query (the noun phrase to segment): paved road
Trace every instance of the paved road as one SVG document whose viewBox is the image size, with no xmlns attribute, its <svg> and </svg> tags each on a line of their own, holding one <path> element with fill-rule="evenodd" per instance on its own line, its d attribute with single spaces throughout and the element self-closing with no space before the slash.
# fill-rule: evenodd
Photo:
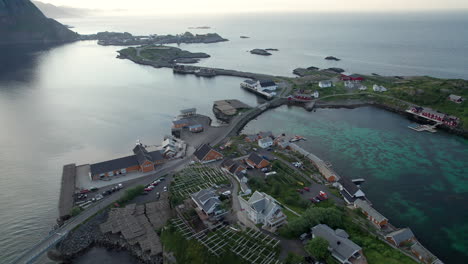
<svg viewBox="0 0 468 264">
<path fill-rule="evenodd" d="M 12 263 L 32 263 L 40 256 L 60 241 L 72 230 L 84 221 L 95 214 L 102 209 L 113 203 L 124 195 L 125 190 L 140 185 L 146 185 L 152 182 L 155 178 L 160 177 L 170 172 L 181 168 L 189 162 L 189 158 L 186 158 L 179 160 L 163 165 L 161 169 L 157 171 L 153 174 L 134 181 L 132 184 L 127 186 L 122 190 L 106 197 L 81 213 L 81 214 L 71 219 L 58 229 L 53 231 L 49 236 L 28 250 L 20 257 Z"/>
</svg>

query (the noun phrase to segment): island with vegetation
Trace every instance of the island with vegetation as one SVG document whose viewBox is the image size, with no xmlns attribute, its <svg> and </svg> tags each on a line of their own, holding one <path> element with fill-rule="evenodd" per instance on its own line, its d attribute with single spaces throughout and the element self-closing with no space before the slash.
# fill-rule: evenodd
<svg viewBox="0 0 468 264">
<path fill-rule="evenodd" d="M 160 35 L 154 34 L 147 36 L 135 36 L 130 33 L 126 32 L 106 32 L 108 31 L 87 35 L 81 35 L 81 40 L 98 40 L 99 45 L 107 46 L 111 45 L 120 46 L 143 45 L 156 44 L 164 44 L 197 43 L 206 43 L 204 44 L 228 41 L 227 39 L 223 38 L 216 33 L 198 34 L 193 34 L 189 32 L 186 32 L 182 34 L 170 35 Z"/>
<path fill-rule="evenodd" d="M 156 67 L 171 67 L 177 63 L 196 63 L 202 58 L 209 58 L 210 55 L 200 52 L 195 52 L 195 53 L 180 49 L 175 47 L 158 45 L 146 45 L 148 46 L 135 47 L 131 47 L 123 49 L 118 51 L 120 58 L 128 59 L 140 64 L 149 65 Z"/>
</svg>

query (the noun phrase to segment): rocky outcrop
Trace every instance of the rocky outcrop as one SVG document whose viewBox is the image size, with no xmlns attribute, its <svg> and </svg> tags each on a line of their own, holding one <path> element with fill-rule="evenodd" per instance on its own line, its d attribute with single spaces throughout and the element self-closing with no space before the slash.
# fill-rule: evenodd
<svg viewBox="0 0 468 264">
<path fill-rule="evenodd" d="M 252 54 L 260 55 L 265 56 L 273 55 L 267 51 L 263 49 L 254 49 L 249 52 Z"/>
<path fill-rule="evenodd" d="M 32 3 L 28 0 L 0 0 L 0 44 L 48 44 L 69 42 L 77 40 L 79 35 L 53 19 L 48 18 Z"/>
<path fill-rule="evenodd" d="M 337 73 L 341 73 L 345 72 L 345 70 L 340 68 L 339 68 L 334 67 L 330 68 L 322 70 L 323 71 L 327 71 Z"/>
<path fill-rule="evenodd" d="M 324 58 L 326 59 L 324 60 L 330 60 L 339 61 L 341 60 L 333 56 L 328 56 Z"/>
</svg>

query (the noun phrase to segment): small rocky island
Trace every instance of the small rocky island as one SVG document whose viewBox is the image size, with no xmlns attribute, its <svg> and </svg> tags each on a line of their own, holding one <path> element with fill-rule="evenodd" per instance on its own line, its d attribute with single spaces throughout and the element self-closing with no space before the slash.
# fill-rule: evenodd
<svg viewBox="0 0 468 264">
<path fill-rule="evenodd" d="M 251 38 L 247 36 L 240 36 L 240 38 L 245 39 Z"/>
<path fill-rule="evenodd" d="M 325 60 L 330 60 L 338 61 L 342 60 L 333 56 L 327 56 L 326 58 L 325 56 Z"/>
<path fill-rule="evenodd" d="M 117 52 L 119 53 L 118 58 L 124 59 L 128 59 L 140 64 L 149 65 L 156 67 L 171 67 L 178 63 L 197 63 L 202 58 L 209 58 L 210 55 L 200 52 L 191 52 L 174 47 L 158 45 L 150 45 L 146 46 L 136 47 L 131 47 L 120 50 Z"/>
<path fill-rule="evenodd" d="M 265 56 L 269 56 L 273 54 L 264 49 L 254 49 L 249 52 L 252 54 L 260 55 Z"/>
<path fill-rule="evenodd" d="M 147 36 L 135 36 L 127 32 L 109 32 L 100 32 L 96 34 L 86 35 L 81 35 L 81 40 L 98 40 L 99 45 L 107 46 L 112 45 L 119 46 L 142 45 L 156 44 L 160 44 L 201 43 L 214 43 L 218 42 L 229 41 L 227 39 L 223 38 L 216 33 L 198 34 L 193 34 L 189 32 L 186 32 L 182 34 L 172 35 L 157 35 L 155 34 Z"/>
</svg>

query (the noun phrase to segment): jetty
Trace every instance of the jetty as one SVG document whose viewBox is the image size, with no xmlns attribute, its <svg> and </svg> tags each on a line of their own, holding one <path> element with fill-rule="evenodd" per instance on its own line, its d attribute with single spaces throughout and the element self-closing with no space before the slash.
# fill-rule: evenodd
<svg viewBox="0 0 468 264">
<path fill-rule="evenodd" d="M 424 125 L 416 124 L 414 123 L 409 125 L 408 128 L 409 128 L 418 132 L 428 131 L 429 132 L 434 133 L 436 132 L 435 127 L 438 125 L 443 124 L 439 122 L 434 125 Z"/>
<path fill-rule="evenodd" d="M 59 220 L 65 220 L 70 217 L 70 213 L 73 207 L 74 203 L 74 197 L 76 173 L 76 164 L 68 164 L 63 167 L 61 186 L 58 209 L 59 211 Z"/>
</svg>

